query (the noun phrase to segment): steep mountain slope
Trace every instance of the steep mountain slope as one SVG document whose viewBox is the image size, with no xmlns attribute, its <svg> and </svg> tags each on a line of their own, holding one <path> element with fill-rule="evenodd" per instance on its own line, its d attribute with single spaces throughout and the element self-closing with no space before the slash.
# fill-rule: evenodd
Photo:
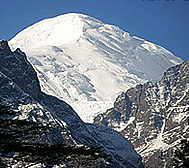
<svg viewBox="0 0 189 168">
<path fill-rule="evenodd" d="M 127 89 L 137 84 L 146 82 L 148 80 L 156 81 L 162 77 L 162 73 L 169 67 L 181 62 L 181 60 L 165 49 L 159 46 L 134 36 L 133 36 L 117 27 L 112 25 L 105 24 L 95 19 L 85 15 L 71 13 L 43 20 L 30 26 L 19 33 L 9 41 L 12 50 L 19 48 L 26 53 L 27 57 L 35 68 L 37 72 L 42 90 L 46 93 L 56 96 L 70 104 L 77 112 L 84 121 L 92 122 L 93 116 L 97 113 L 113 106 L 113 102 L 118 94 L 122 91 Z"/>
<path fill-rule="evenodd" d="M 114 104 L 114 107 L 99 115 L 94 120 L 94 124 L 104 125 L 108 126 L 120 132 L 124 136 L 130 140 L 135 147 L 136 151 L 143 157 L 143 161 L 146 162 L 147 167 L 167 167 L 171 167 L 173 153 L 174 151 L 174 147 L 178 145 L 179 140 L 189 138 L 189 60 L 179 65 L 169 68 L 164 74 L 163 78 L 158 82 L 148 82 L 142 85 L 137 85 L 136 87 L 129 89 L 118 96 Z"/>
<path fill-rule="evenodd" d="M 7 41 L 0 41 L 0 167 L 30 167 L 34 166 L 43 167 L 98 167 L 143 167 L 140 156 L 135 152 L 130 142 L 118 133 L 110 129 L 90 124 L 85 124 L 73 110 L 69 105 L 55 97 L 46 94 L 41 91 L 36 73 L 31 65 L 27 60 L 26 55 L 18 49 L 14 52 L 11 51 L 8 45 Z"/>
</svg>

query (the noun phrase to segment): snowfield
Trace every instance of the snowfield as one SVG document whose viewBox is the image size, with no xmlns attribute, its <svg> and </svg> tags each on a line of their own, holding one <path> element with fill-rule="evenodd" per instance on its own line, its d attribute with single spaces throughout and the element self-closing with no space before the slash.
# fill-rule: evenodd
<svg viewBox="0 0 189 168">
<path fill-rule="evenodd" d="M 42 90 L 46 93 L 56 96 L 70 104 L 82 119 L 84 122 L 93 122 L 93 116 L 113 106 L 113 103 L 118 94 L 137 84 L 146 82 L 147 80 L 156 81 L 160 79 L 164 71 L 171 66 L 180 63 L 180 59 L 162 47 L 132 35 L 122 30 L 117 26 L 105 24 L 91 17 L 81 14 L 72 13 L 46 19 L 32 25 L 22 31 L 9 41 L 12 50 L 19 48 L 25 53 L 37 72 Z"/>
</svg>

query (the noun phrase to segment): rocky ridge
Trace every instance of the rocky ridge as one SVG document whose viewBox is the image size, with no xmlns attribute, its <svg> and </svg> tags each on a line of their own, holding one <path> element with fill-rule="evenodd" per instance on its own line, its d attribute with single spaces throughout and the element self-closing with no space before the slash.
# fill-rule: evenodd
<svg viewBox="0 0 189 168">
<path fill-rule="evenodd" d="M 113 108 L 107 110 L 106 112 L 95 117 L 94 122 L 95 124 L 108 126 L 120 132 L 125 137 L 131 141 L 134 146 L 136 151 L 141 155 L 145 163 L 146 167 L 172 167 L 172 157 L 176 146 L 177 146 L 181 139 L 189 139 L 189 67 L 189 61 L 186 61 L 170 68 L 165 72 L 162 78 L 159 82 L 148 82 L 142 85 L 142 84 L 136 86 L 119 95 L 116 100 Z"/>
</svg>

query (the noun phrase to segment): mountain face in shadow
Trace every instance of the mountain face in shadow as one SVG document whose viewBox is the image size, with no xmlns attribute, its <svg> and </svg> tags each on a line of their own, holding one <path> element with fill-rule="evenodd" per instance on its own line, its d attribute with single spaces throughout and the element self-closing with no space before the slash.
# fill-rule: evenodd
<svg viewBox="0 0 189 168">
<path fill-rule="evenodd" d="M 62 167 L 131 167 L 143 167 L 140 156 L 135 152 L 133 147 L 130 142 L 126 140 L 123 136 L 109 128 L 84 123 L 69 105 L 63 101 L 53 96 L 43 93 L 40 88 L 37 74 L 31 64 L 27 61 L 26 56 L 19 48 L 13 52 L 10 49 L 6 41 L 0 41 L 0 126 L 1 135 L 0 133 L 0 165 L 3 167 L 9 167 L 13 166 L 24 167 L 36 166 L 43 167 L 51 167 L 55 166 Z"/>
</svg>

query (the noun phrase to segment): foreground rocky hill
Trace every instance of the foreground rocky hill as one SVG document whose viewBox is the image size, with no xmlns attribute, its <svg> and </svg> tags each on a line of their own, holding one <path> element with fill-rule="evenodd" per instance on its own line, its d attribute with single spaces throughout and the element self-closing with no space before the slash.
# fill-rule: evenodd
<svg viewBox="0 0 189 168">
<path fill-rule="evenodd" d="M 7 41 L 0 41 L 0 167 L 36 167 L 34 166 L 42 167 L 117 167 L 134 168 L 143 167 L 140 156 L 135 152 L 131 143 L 118 133 L 109 128 L 84 123 L 69 105 L 55 97 L 43 93 L 40 88 L 37 74 L 31 65 L 27 60 L 25 54 L 18 49 L 12 53 L 9 47 Z"/>
<path fill-rule="evenodd" d="M 185 61 L 179 65 L 174 66 L 168 69 L 164 74 L 162 79 L 158 82 L 148 82 L 142 85 L 137 85 L 136 87 L 129 89 L 118 96 L 114 104 L 113 108 L 107 110 L 106 112 L 95 117 L 94 122 L 95 124 L 108 126 L 120 132 L 125 137 L 131 141 L 134 146 L 136 151 L 142 156 L 147 168 L 148 167 L 172 167 L 172 157 L 176 146 L 177 146 L 181 139 L 189 139 L 189 124 L 188 126 L 189 118 L 189 61 Z"/>
</svg>

